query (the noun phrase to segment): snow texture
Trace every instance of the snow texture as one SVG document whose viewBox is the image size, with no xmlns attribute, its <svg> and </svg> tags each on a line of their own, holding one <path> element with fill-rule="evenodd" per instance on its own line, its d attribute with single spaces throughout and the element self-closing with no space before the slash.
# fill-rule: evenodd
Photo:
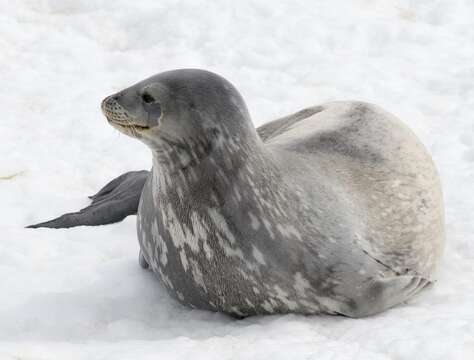
<svg viewBox="0 0 474 360">
<path fill-rule="evenodd" d="M 474 2 L 470 0 L 237 1 L 119 0 L 0 0 L 0 105 L 0 200 L 0 359 L 345 359 L 474 359 L 474 115 Z M 289 315 L 250 318 L 238 321 L 219 314 L 187 309 L 169 298 L 155 276 L 137 266 L 138 246 L 135 231 L 135 216 L 115 225 L 64 230 L 31 230 L 22 227 L 87 205 L 87 198 L 109 180 L 126 171 L 150 168 L 151 155 L 143 144 L 118 133 L 107 124 L 98 107 L 103 97 L 156 73 L 180 67 L 200 67 L 216 72 L 233 82 L 241 92 L 257 125 L 308 106 L 334 100 L 361 100 L 375 103 L 402 118 L 417 134 L 432 153 L 441 174 L 446 205 L 447 245 L 437 285 L 415 300 L 376 316 L 355 320 L 342 317 Z"/>
</svg>

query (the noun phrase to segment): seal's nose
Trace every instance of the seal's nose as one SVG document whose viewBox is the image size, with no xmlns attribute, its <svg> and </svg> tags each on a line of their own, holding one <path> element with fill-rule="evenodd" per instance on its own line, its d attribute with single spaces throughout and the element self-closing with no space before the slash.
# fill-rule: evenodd
<svg viewBox="0 0 474 360">
<path fill-rule="evenodd" d="M 103 115 L 107 117 L 106 109 L 108 104 L 108 97 L 104 99 L 101 103 L 101 108 Z"/>
<path fill-rule="evenodd" d="M 107 98 L 103 99 L 101 103 L 101 109 L 103 114 L 105 115 L 105 110 L 106 104 L 108 100 L 108 96 Z"/>
<path fill-rule="evenodd" d="M 101 109 L 104 115 L 107 116 L 111 109 L 114 109 L 115 106 L 119 97 L 119 95 L 113 95 L 106 97 L 101 103 Z"/>
</svg>

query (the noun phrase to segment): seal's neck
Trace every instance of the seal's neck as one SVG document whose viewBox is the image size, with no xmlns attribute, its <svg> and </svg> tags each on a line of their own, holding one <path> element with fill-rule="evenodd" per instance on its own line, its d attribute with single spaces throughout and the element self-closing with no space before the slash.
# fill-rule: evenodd
<svg viewBox="0 0 474 360">
<path fill-rule="evenodd" d="M 259 184 L 265 179 L 274 179 L 277 171 L 270 157 L 254 129 L 252 134 L 245 134 L 245 136 L 231 136 L 223 132 L 206 137 L 207 141 L 180 142 L 179 144 L 169 144 L 165 147 L 153 150 L 153 166 L 154 178 L 160 192 L 169 195 L 176 193 L 180 198 L 186 194 L 190 199 L 196 196 L 202 197 L 207 196 L 218 198 L 224 196 L 228 190 L 242 182 L 249 184 Z M 267 176 L 270 171 L 273 176 Z"/>
</svg>

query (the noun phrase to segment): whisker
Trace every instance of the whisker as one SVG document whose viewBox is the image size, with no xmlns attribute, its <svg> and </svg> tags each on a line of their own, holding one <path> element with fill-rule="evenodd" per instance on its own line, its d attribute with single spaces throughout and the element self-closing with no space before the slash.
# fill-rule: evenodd
<svg viewBox="0 0 474 360">
<path fill-rule="evenodd" d="M 125 120 L 129 126 L 130 128 L 130 130 L 133 136 L 138 137 L 138 132 L 135 126 L 127 116 L 125 119 Z"/>
</svg>

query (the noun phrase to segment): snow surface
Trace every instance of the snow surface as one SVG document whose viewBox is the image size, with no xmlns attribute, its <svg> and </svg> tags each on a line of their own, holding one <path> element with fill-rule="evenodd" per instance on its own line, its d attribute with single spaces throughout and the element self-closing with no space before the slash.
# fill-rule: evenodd
<svg viewBox="0 0 474 360">
<path fill-rule="evenodd" d="M 0 0 L 0 150 L 3 155 L 0 162 L 0 359 L 365 359 L 474 359 L 474 115 L 474 4 L 473 0 L 233 1 L 145 1 Z M 134 216 L 117 225 L 65 230 L 27 230 L 22 227 L 87 205 L 87 196 L 124 171 L 150 168 L 150 153 L 142 144 L 119 133 L 106 124 L 98 106 L 102 98 L 155 73 L 179 67 L 200 67 L 220 73 L 234 83 L 244 96 L 256 125 L 307 106 L 333 100 L 356 99 L 377 103 L 406 121 L 432 152 L 442 177 L 446 203 L 447 245 L 438 284 L 417 299 L 379 315 L 361 320 L 327 316 L 269 316 L 237 321 L 222 315 L 184 308 L 170 299 L 152 274 L 139 268 Z"/>
</svg>

